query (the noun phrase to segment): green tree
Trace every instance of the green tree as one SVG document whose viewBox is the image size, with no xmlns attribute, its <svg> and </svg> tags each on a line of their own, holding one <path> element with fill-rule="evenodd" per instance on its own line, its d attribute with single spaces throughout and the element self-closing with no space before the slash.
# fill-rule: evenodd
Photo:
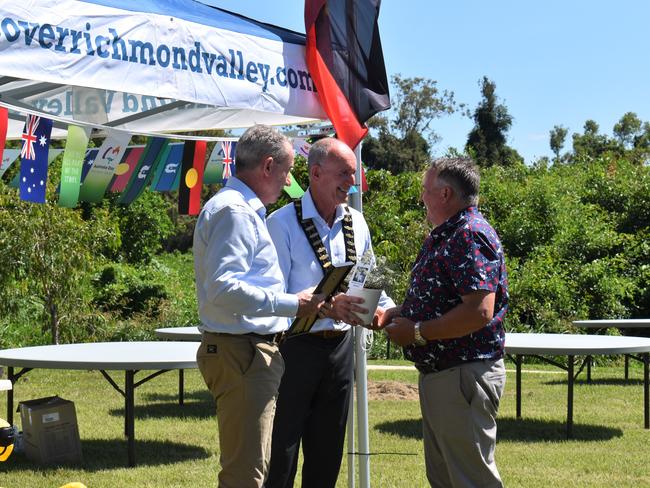
<svg viewBox="0 0 650 488">
<path fill-rule="evenodd" d="M 432 126 L 435 119 L 451 114 L 465 107 L 461 104 L 457 104 L 451 91 L 440 91 L 435 80 L 420 77 L 404 78 L 397 74 L 392 77 L 393 93 L 391 98 L 392 108 L 386 115 L 377 115 L 369 121 L 369 126 L 377 135 L 371 135 L 366 138 L 362 147 L 362 160 L 371 169 L 386 169 L 395 174 L 405 171 L 422 169 L 430 159 L 430 149 L 440 139 Z"/>
<path fill-rule="evenodd" d="M 615 140 L 604 134 L 599 134 L 599 125 L 592 119 L 586 121 L 584 125 L 583 134 L 574 133 L 572 136 L 573 142 L 573 148 L 574 158 L 582 158 L 586 157 L 592 159 L 597 158 L 607 152 L 612 152 L 619 155 L 623 152 L 623 147 Z"/>
<path fill-rule="evenodd" d="M 555 125 L 553 129 L 550 132 L 550 146 L 552 150 L 555 155 L 555 162 L 559 164 L 560 158 L 560 154 L 564 145 L 568 131 L 568 129 L 562 126 Z"/>
<path fill-rule="evenodd" d="M 634 112 L 628 112 L 621 117 L 621 119 L 614 125 L 613 130 L 614 134 L 622 145 L 626 147 L 631 147 L 636 139 L 642 132 L 642 122 Z"/>
<path fill-rule="evenodd" d="M 512 124 L 513 120 L 505 105 L 499 102 L 496 93 L 496 84 L 486 77 L 478 82 L 481 89 L 482 99 L 473 114 L 475 124 L 468 136 L 466 147 L 467 152 L 471 154 L 481 167 L 500 166 L 511 166 L 524 163 L 521 156 L 506 144 L 506 136 Z"/>
<path fill-rule="evenodd" d="M 3 249 L 0 264 L 0 281 L 35 298 L 41 306 L 44 329 L 49 329 L 52 343 L 59 344 L 61 323 L 74 321 L 73 314 L 78 312 L 84 299 L 81 282 L 88 277 L 88 272 L 94 265 L 93 251 L 101 246 L 102 241 L 116 238 L 105 234 L 107 228 L 100 223 L 82 220 L 79 212 L 58 207 L 55 203 L 37 204 L 15 202 L 16 198 L 5 194 L 0 206 L 0 243 Z"/>
</svg>

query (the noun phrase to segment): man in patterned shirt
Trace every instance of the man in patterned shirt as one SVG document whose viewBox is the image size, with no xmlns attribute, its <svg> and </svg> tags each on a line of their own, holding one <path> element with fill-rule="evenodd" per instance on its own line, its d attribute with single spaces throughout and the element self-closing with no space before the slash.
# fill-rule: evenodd
<svg viewBox="0 0 650 488">
<path fill-rule="evenodd" d="M 403 305 L 388 311 L 386 332 L 392 341 L 404 347 L 405 356 L 420 370 L 419 392 L 423 421 L 423 434 L 427 477 L 432 487 L 503 487 L 494 459 L 496 440 L 496 417 L 505 382 L 503 321 L 508 302 L 507 276 L 502 246 L 496 233 L 477 209 L 480 178 L 477 167 L 470 158 L 437 159 L 424 175 L 422 199 L 427 211 L 427 219 L 435 227 L 425 241 L 412 269 L 410 283 Z"/>
</svg>

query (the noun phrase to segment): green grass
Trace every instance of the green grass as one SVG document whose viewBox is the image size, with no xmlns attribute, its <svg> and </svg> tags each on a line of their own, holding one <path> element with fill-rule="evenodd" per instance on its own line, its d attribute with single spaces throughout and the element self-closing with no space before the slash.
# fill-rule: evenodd
<svg viewBox="0 0 650 488">
<path fill-rule="evenodd" d="M 21 454 L 14 454 L 7 462 L 0 464 L 0 486 L 7 488 L 56 487 L 72 481 L 81 481 L 91 488 L 112 487 L 197 487 L 214 486 L 218 469 L 218 446 L 213 404 L 197 371 L 186 371 L 186 405 L 180 408 L 176 402 L 177 373 L 169 372 L 144 384 L 136 390 L 136 454 L 138 466 L 126 469 L 126 443 L 123 437 L 123 398 L 95 371 L 64 371 L 34 370 L 20 380 L 15 388 L 16 401 L 57 394 L 75 402 L 85 460 L 78 466 L 42 467 L 33 465 Z M 580 380 L 575 389 L 574 412 L 574 440 L 565 439 L 566 393 L 565 376 L 552 367 L 534 364 L 524 366 L 523 381 L 523 419 L 516 420 L 514 374 L 510 372 L 500 412 L 497 462 L 507 487 L 631 487 L 650 486 L 649 446 L 650 431 L 643 429 L 643 391 L 640 368 L 634 365 L 629 383 L 624 381 L 622 367 L 596 367 L 592 385 Z M 419 405 L 417 401 L 373 401 L 369 405 L 371 445 L 371 485 L 377 487 L 427 487 L 423 463 Z M 416 371 L 371 371 L 370 380 L 418 381 Z M 344 461 L 337 487 L 347 487 L 347 460 Z M 6 398 L 1 394 L 0 416 L 6 416 Z M 122 375 L 115 377 L 121 386 Z"/>
</svg>

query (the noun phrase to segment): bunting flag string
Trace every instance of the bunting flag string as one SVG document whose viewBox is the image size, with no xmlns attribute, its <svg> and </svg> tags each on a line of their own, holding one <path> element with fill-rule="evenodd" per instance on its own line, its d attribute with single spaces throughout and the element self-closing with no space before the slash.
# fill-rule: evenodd
<svg viewBox="0 0 650 488">
<path fill-rule="evenodd" d="M 26 121 L 22 136 L 23 145 L 21 152 L 21 162 L 19 188 L 20 199 L 37 203 L 45 203 L 47 181 L 49 140 L 52 128 L 52 121 L 38 116 L 28 115 Z"/>
<path fill-rule="evenodd" d="M 79 200 L 87 202 L 98 202 L 102 200 L 107 189 L 110 184 L 117 167 L 126 153 L 127 146 L 131 138 L 130 134 L 120 131 L 109 131 L 101 146 L 98 149 L 93 163 L 83 181 L 80 191 Z"/>
<path fill-rule="evenodd" d="M 61 172 L 61 178 L 58 203 L 60 207 L 74 208 L 77 204 L 80 190 L 82 169 L 85 155 L 91 129 L 74 125 L 68 125 L 68 136 L 64 153 Z"/>
<path fill-rule="evenodd" d="M 200 197 L 203 180 L 206 146 L 206 141 L 186 141 L 184 145 L 179 187 L 178 211 L 182 215 L 198 215 L 201 205 Z"/>
<path fill-rule="evenodd" d="M 154 191 L 165 192 L 177 190 L 179 186 L 183 152 L 183 143 L 169 144 L 165 152 L 161 158 L 164 162 L 158 166 L 157 171 L 151 186 Z"/>
<path fill-rule="evenodd" d="M 112 182 L 110 186 L 110 191 L 115 193 L 124 191 L 144 150 L 144 146 L 135 146 L 129 148 L 122 161 L 117 165 Z"/>
<path fill-rule="evenodd" d="M 148 140 L 143 152 L 136 166 L 132 172 L 132 175 L 126 188 L 118 200 L 118 204 L 127 205 L 134 201 L 142 192 L 155 171 L 155 167 L 160 160 L 161 154 L 168 145 L 169 140 L 165 138 L 152 137 Z"/>
</svg>

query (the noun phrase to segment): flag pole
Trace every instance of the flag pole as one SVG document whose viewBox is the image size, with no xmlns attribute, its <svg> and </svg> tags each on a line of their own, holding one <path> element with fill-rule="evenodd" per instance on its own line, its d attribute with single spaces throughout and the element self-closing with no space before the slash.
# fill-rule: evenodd
<svg viewBox="0 0 650 488">
<path fill-rule="evenodd" d="M 361 327 L 354 327 L 355 347 L 355 373 L 357 401 L 357 417 L 358 439 L 356 452 L 359 460 L 359 488 L 370 488 L 370 472 L 368 414 L 366 353 L 365 346 L 366 329 Z M 362 205 L 361 142 L 354 150 L 357 161 L 355 182 L 358 191 L 351 195 L 351 206 L 357 210 L 363 212 Z"/>
</svg>

